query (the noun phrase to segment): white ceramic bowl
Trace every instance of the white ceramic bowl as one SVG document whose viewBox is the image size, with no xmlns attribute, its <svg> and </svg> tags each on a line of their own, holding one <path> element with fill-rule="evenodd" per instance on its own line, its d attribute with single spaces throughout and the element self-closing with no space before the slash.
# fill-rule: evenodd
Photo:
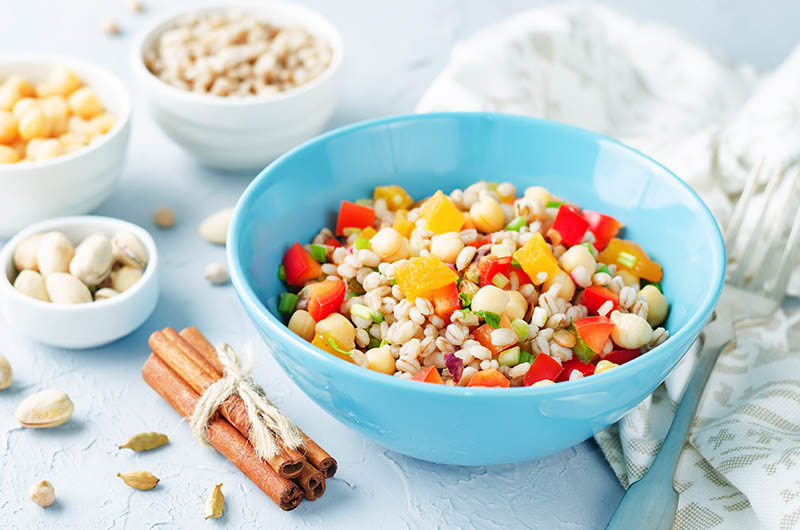
<svg viewBox="0 0 800 530">
<path fill-rule="evenodd" d="M 3 247 L 0 258 L 4 273 L 0 277 L 0 311 L 10 326 L 31 338 L 49 345 L 64 348 L 91 348 L 111 342 L 130 333 L 139 327 L 153 312 L 159 296 L 158 257 L 156 245 L 148 232 L 139 226 L 117 219 L 98 216 L 74 216 L 53 219 L 31 225 L 15 236 Z M 31 235 L 52 230 L 60 230 L 76 244 L 91 233 L 102 232 L 111 236 L 118 231 L 129 231 L 135 234 L 147 249 L 149 259 L 142 278 L 129 289 L 109 299 L 89 303 L 72 305 L 60 305 L 35 299 L 18 291 L 13 287 L 12 280 L 14 274 L 13 253 L 18 244 Z"/>
<path fill-rule="evenodd" d="M 336 28 L 319 14 L 307 8 L 292 4 L 271 1 L 256 3 L 237 3 L 220 6 L 189 9 L 164 17 L 150 25 L 134 43 L 131 56 L 132 68 L 139 86 L 145 94 L 155 120 L 171 138 L 203 163 L 217 168 L 237 170 L 260 169 L 282 153 L 318 134 L 333 114 L 339 95 L 339 77 L 343 54 L 342 40 Z M 191 13 L 229 11 L 233 10 L 250 12 L 278 25 L 298 24 L 328 42 L 332 50 L 331 62 L 325 71 L 310 82 L 272 96 L 224 97 L 194 93 L 171 86 L 151 73 L 144 64 L 144 53 L 156 44 L 161 34 L 179 18 Z"/>
<path fill-rule="evenodd" d="M 83 149 L 50 160 L 0 165 L 0 237 L 7 238 L 31 223 L 54 217 L 87 213 L 93 210 L 109 196 L 122 170 L 130 132 L 131 103 L 129 94 L 122 82 L 111 72 L 88 62 L 72 58 L 52 55 L 2 54 L 0 58 L 0 81 L 15 73 L 24 74 L 34 82 L 44 80 L 55 66 L 62 65 L 72 69 L 83 82 L 95 90 L 107 110 L 117 118 L 117 122 L 109 132 Z"/>
</svg>

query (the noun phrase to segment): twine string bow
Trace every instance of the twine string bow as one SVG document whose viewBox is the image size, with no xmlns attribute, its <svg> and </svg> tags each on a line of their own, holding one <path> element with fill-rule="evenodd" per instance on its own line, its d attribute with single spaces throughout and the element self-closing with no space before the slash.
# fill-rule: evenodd
<svg viewBox="0 0 800 530">
<path fill-rule="evenodd" d="M 236 395 L 241 398 L 251 425 L 248 438 L 260 459 L 267 460 L 281 453 L 280 440 L 288 448 L 295 449 L 304 443 L 298 428 L 287 416 L 268 400 L 263 390 L 250 375 L 254 358 L 252 345 L 248 344 L 245 349 L 247 356 L 246 363 L 242 367 L 238 354 L 228 343 L 222 343 L 218 348 L 218 357 L 224 368 L 223 377 L 207 388 L 197 403 L 189 423 L 194 436 L 208 446 L 207 433 L 208 423 L 212 416 L 230 396 Z"/>
</svg>

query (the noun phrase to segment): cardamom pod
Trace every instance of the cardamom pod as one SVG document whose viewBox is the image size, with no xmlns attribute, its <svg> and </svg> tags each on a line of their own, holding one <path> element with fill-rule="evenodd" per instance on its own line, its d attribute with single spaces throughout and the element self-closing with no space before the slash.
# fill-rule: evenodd
<svg viewBox="0 0 800 530">
<path fill-rule="evenodd" d="M 132 436 L 127 442 L 119 447 L 119 449 L 130 449 L 134 451 L 145 451 L 154 449 L 168 443 L 168 437 L 163 434 L 155 432 L 143 432 Z"/>
<path fill-rule="evenodd" d="M 205 519 L 212 518 L 218 518 L 222 515 L 224 507 L 224 496 L 221 490 L 222 484 L 220 483 L 215 486 L 208 498 L 205 504 L 205 509 L 204 511 Z"/>
<path fill-rule="evenodd" d="M 116 477 L 119 477 L 130 487 L 140 490 L 149 490 L 154 488 L 160 480 L 152 474 L 146 471 L 140 470 L 124 473 L 117 473 Z"/>
</svg>

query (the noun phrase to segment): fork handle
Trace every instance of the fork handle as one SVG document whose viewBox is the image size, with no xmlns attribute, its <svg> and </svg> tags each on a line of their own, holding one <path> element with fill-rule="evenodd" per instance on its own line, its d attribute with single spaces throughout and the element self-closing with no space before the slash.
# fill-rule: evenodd
<svg viewBox="0 0 800 530">
<path fill-rule="evenodd" d="M 677 409 L 672 424 L 659 452 L 644 477 L 630 486 L 608 524 L 605 530 L 626 530 L 645 527 L 651 530 L 672 530 L 678 503 L 678 493 L 674 490 L 673 481 L 676 466 L 710 375 L 721 352 L 733 337 L 733 331 L 730 323 L 718 319 L 705 328 L 706 339 L 695 369 Z"/>
</svg>

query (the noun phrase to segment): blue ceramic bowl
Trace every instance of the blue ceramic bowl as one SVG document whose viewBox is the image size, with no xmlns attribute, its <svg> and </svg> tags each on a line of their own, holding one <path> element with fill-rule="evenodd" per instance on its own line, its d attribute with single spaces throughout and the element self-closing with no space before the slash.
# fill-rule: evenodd
<svg viewBox="0 0 800 530">
<path fill-rule="evenodd" d="M 710 316 L 722 287 L 725 264 L 722 237 L 708 208 L 686 184 L 658 163 L 614 140 L 555 122 L 496 114 L 450 113 L 393 117 L 349 126 L 323 135 L 287 153 L 263 170 L 239 199 L 230 229 L 227 249 L 233 284 L 246 310 L 284 371 L 312 400 L 344 424 L 389 449 L 424 460 L 458 465 L 493 465 L 534 459 L 572 446 L 615 422 L 657 388 L 682 358 Z M 479 180 L 514 182 L 520 190 L 536 184 L 586 208 L 610 214 L 626 224 L 625 236 L 638 242 L 664 267 L 663 289 L 672 306 L 666 326 L 672 336 L 662 345 L 619 368 L 580 380 L 546 387 L 504 389 L 449 387 L 408 381 L 360 368 L 313 347 L 286 328 L 277 311 L 277 299 L 284 286 L 275 277 L 283 253 L 293 241 L 308 242 L 322 226 L 334 226 L 340 200 L 370 196 L 375 185 L 400 184 L 415 198 L 463 187 Z"/>
</svg>

